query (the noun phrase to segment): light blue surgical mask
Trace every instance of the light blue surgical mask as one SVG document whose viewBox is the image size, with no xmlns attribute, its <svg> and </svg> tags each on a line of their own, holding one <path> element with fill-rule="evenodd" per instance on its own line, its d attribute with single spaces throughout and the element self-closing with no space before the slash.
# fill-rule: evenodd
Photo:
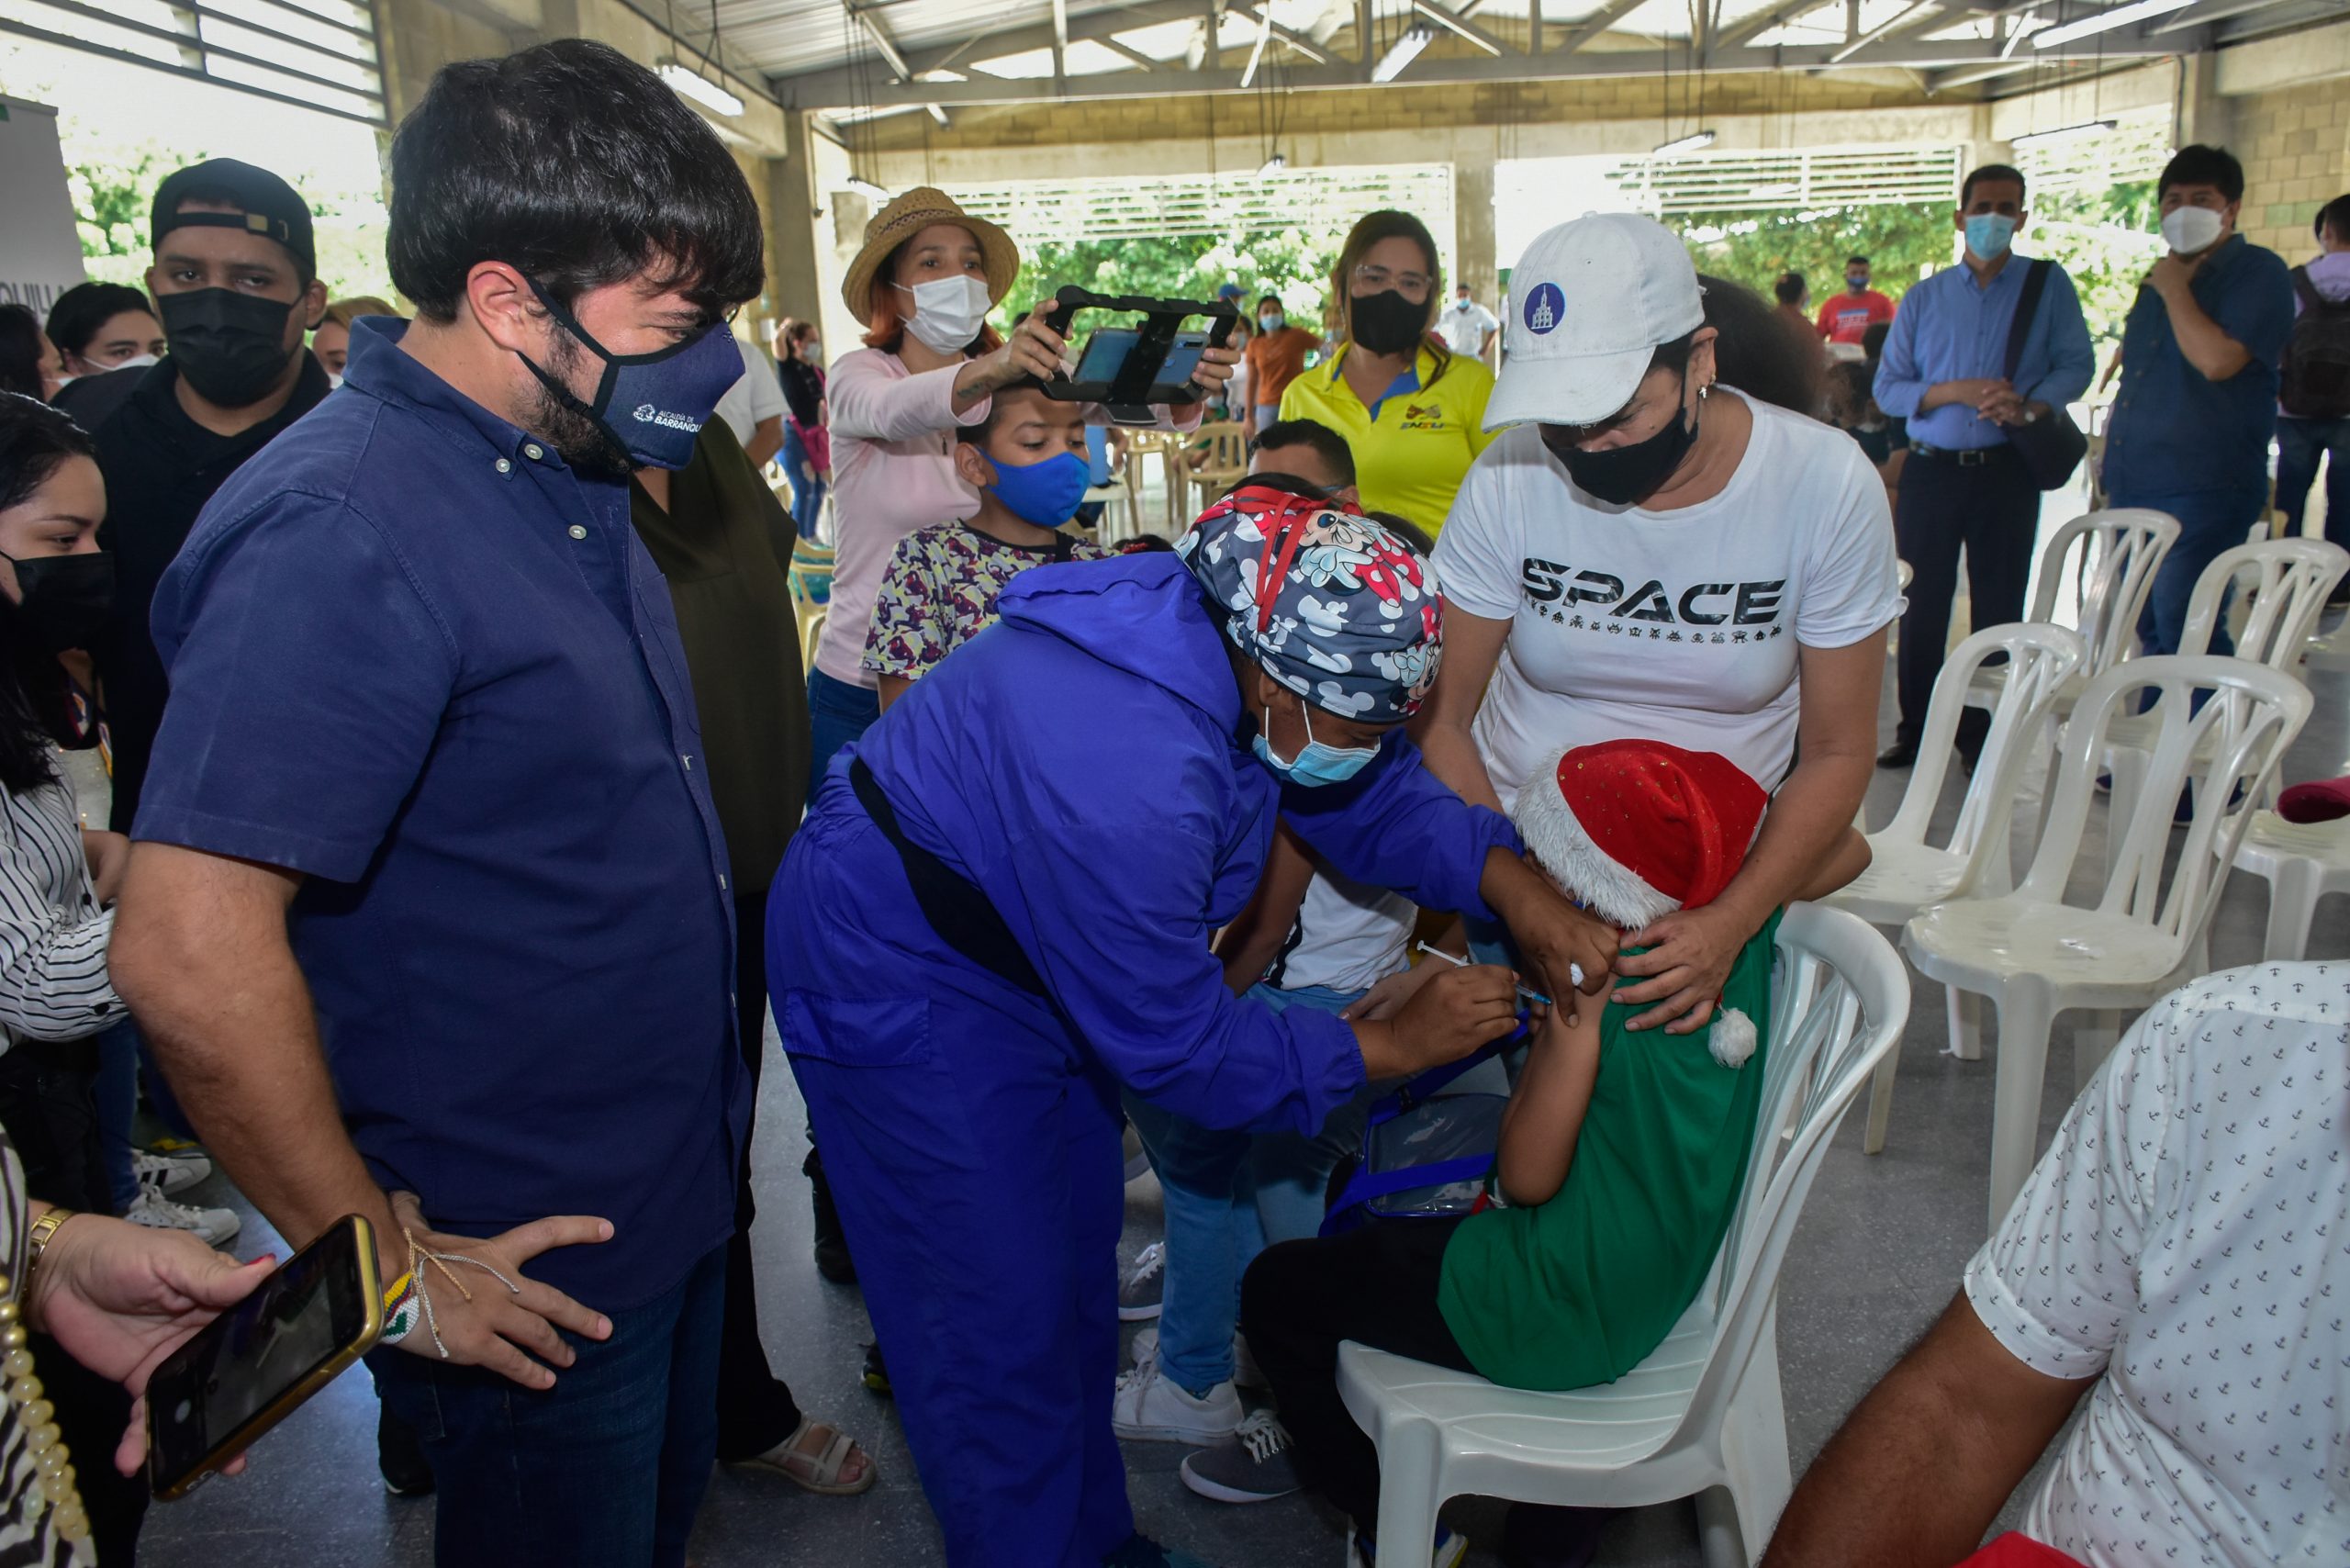
<svg viewBox="0 0 2350 1568">
<path fill-rule="evenodd" d="M 1997 260 L 2008 252 L 2017 226 L 2014 218 L 1999 214 L 1971 214 L 1964 221 L 1964 230 L 1966 248 L 1976 256 L 1986 261 Z"/>
<path fill-rule="evenodd" d="M 1303 704 L 1308 741 L 1294 759 L 1285 763 L 1273 753 L 1266 737 L 1270 727 L 1270 708 L 1252 744 L 1255 755 L 1283 782 L 1304 787 L 1332 786 L 1352 778 L 1378 756 L 1379 747 L 1340 748 L 1319 742 L 1313 737 L 1310 704 Z"/>
</svg>

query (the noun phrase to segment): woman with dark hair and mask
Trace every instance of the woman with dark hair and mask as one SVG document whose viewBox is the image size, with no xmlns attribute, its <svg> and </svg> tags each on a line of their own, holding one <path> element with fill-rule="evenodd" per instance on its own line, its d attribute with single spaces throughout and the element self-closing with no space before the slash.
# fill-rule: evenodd
<svg viewBox="0 0 2350 1568">
<path fill-rule="evenodd" d="M 1705 1027 L 1737 955 L 1842 840 L 1872 777 L 1887 629 L 1900 609 L 1892 525 L 1882 482 L 1852 439 L 1809 417 L 1809 396 L 1779 365 L 1785 336 L 1759 298 L 1717 285 L 1707 294 L 1679 238 L 1650 218 L 1591 214 L 1539 236 L 1515 270 L 1507 360 L 1486 418 L 1502 434 L 1465 482 L 1437 554 L 1448 625 L 1448 658 L 1416 727 L 1431 769 L 1472 802 L 1507 808 L 1544 760 L 1565 748 L 1638 737 L 1727 756 L 1774 797 L 1741 870 L 1713 901 L 1626 933 L 1612 1004 L 1639 1008 L 1629 1026 L 1685 1034 Z"/>
<path fill-rule="evenodd" d="M 1443 293 L 1441 265 L 1432 236 L 1421 221 L 1408 213 L 1385 209 L 1366 215 L 1350 230 L 1332 271 L 1332 287 L 1343 342 L 1329 360 L 1291 381 L 1280 402 L 1280 420 L 1310 419 L 1339 432 L 1354 453 L 1363 509 L 1395 512 L 1433 535 L 1441 529 L 1468 468 L 1490 441 L 1484 415 L 1494 375 L 1481 361 L 1452 354 L 1433 331 Z"/>
<path fill-rule="evenodd" d="M 1801 414 L 1817 418 L 1822 404 L 1827 364 L 1813 329 L 1768 305 L 1756 291 L 1733 281 L 1699 273 L 1705 324 L 1718 332 L 1714 344 L 1717 373 L 1721 382 L 1751 398 Z"/>
</svg>

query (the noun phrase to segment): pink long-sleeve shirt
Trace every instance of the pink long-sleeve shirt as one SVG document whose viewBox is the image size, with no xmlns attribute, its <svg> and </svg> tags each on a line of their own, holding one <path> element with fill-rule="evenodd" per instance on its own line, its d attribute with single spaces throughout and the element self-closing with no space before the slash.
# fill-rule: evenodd
<svg viewBox="0 0 2350 1568">
<path fill-rule="evenodd" d="M 912 374 L 896 354 L 865 348 L 844 356 L 832 366 L 829 384 L 836 546 L 829 610 L 815 659 L 818 670 L 843 682 L 872 689 L 877 679 L 860 666 L 872 605 L 898 543 L 920 528 L 976 514 L 978 493 L 957 477 L 953 463 L 956 428 L 983 421 L 992 400 L 984 397 L 957 412 L 952 390 L 961 364 Z"/>
<path fill-rule="evenodd" d="M 920 528 L 976 514 L 979 496 L 954 472 L 955 430 L 984 421 L 992 401 L 984 397 L 959 412 L 954 408 L 953 386 L 963 363 L 913 374 L 895 353 L 864 348 L 843 357 L 831 367 L 828 391 L 834 458 L 833 487 L 836 536 L 831 599 L 815 660 L 817 669 L 838 681 L 873 689 L 878 678 L 861 666 L 874 601 L 898 543 Z M 1192 402 L 1177 411 L 1158 408 L 1157 428 L 1188 430 L 1201 422 L 1205 404 Z M 1099 406 L 1087 406 L 1088 422 L 1102 422 Z"/>
</svg>

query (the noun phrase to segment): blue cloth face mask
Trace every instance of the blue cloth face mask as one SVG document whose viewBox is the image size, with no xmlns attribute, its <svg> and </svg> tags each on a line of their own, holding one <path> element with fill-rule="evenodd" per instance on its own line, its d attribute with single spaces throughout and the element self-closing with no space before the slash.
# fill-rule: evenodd
<svg viewBox="0 0 2350 1568">
<path fill-rule="evenodd" d="M 625 453 L 631 465 L 677 470 L 690 462 L 699 431 L 714 414 L 719 399 L 744 374 L 744 360 L 723 323 L 715 322 L 676 344 L 650 353 L 621 355 L 608 352 L 532 279 L 532 291 L 563 330 L 604 364 L 593 398 L 582 400 L 553 375 L 524 355 L 523 364 L 563 406 L 595 421 Z"/>
<path fill-rule="evenodd" d="M 1013 465 L 990 457 L 997 477 L 986 488 L 1016 517 L 1041 528 L 1058 529 L 1071 520 L 1091 481 L 1088 459 L 1073 453 L 1064 453 L 1030 465 Z"/>
<path fill-rule="evenodd" d="M 1302 703 L 1309 742 L 1293 760 L 1285 763 L 1274 755 L 1266 737 L 1270 727 L 1270 707 L 1266 710 L 1264 722 L 1252 742 L 1253 751 L 1270 771 L 1286 783 L 1307 787 L 1336 785 L 1352 778 L 1378 756 L 1379 747 L 1344 748 L 1329 745 L 1314 739 L 1311 720 L 1312 705 Z"/>
<path fill-rule="evenodd" d="M 1985 261 L 1995 261 L 2008 252 L 2016 227 L 2016 219 L 1998 214 L 1976 214 L 1967 217 L 1963 229 L 1967 250 Z"/>
</svg>

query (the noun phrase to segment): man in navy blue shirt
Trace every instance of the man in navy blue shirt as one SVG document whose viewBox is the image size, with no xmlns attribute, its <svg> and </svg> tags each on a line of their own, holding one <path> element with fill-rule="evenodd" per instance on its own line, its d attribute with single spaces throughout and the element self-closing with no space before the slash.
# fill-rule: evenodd
<svg viewBox="0 0 2350 1568">
<path fill-rule="evenodd" d="M 669 593 L 630 525 L 630 468 L 680 465 L 742 363 L 722 319 L 762 286 L 762 230 L 751 191 L 715 135 L 652 74 L 603 46 L 574 39 L 442 71 L 393 143 L 388 264 L 418 319 L 358 325 L 343 388 L 246 465 L 215 496 L 156 595 L 153 629 L 172 681 L 117 928 L 114 968 L 207 1145 L 260 1209 L 297 1246 L 350 1213 L 373 1221 L 397 1340 L 370 1358 L 386 1406 L 418 1431 L 436 1482 L 438 1562 L 677 1568 L 713 1461 L 721 1296 L 749 1095 L 735 1034 L 730 872 Z"/>
<path fill-rule="evenodd" d="M 2090 342 L 2073 282 L 2052 262 L 2011 381 L 2006 374 L 2006 349 L 2032 260 L 2015 255 L 2010 241 L 2028 218 L 2025 177 L 2014 168 L 1992 163 L 1967 174 L 1953 222 L 1965 238 L 1964 265 L 1940 271 L 1908 291 L 1894 319 L 1874 381 L 1875 400 L 1886 413 L 1907 420 L 1910 455 L 1902 476 L 1895 521 L 1900 556 L 1913 570 L 1897 655 L 1898 728 L 1879 766 L 1900 768 L 1914 763 L 1933 685 L 1943 663 L 1961 545 L 1966 556 L 1972 624 L 1977 630 L 2022 619 L 2042 497 L 2009 437 L 2010 428 L 2062 409 L 2085 391 L 2095 369 Z M 1972 710 L 1962 722 L 1958 745 L 1970 755 L 1981 745 L 1984 717 Z"/>
<path fill-rule="evenodd" d="M 2121 349 L 2121 379 L 2109 430 L 2101 476 L 2112 506 L 2153 508 L 2177 517 L 2182 530 L 2160 568 L 2138 630 L 2146 652 L 2176 653 L 2188 600 L 2200 572 L 2224 549 L 2242 543 L 2268 504 L 2268 447 L 2274 433 L 2281 358 L 2293 321 L 2293 288 L 2283 259 L 2234 232 L 2245 185 L 2241 162 L 2222 149 L 2191 144 L 2175 155 L 2157 180 L 2162 232 L 2171 251 L 2149 271 L 2126 321 Z M 2210 652 L 2230 654 L 2233 646 L 2223 626 L 2214 628 Z"/>
</svg>

